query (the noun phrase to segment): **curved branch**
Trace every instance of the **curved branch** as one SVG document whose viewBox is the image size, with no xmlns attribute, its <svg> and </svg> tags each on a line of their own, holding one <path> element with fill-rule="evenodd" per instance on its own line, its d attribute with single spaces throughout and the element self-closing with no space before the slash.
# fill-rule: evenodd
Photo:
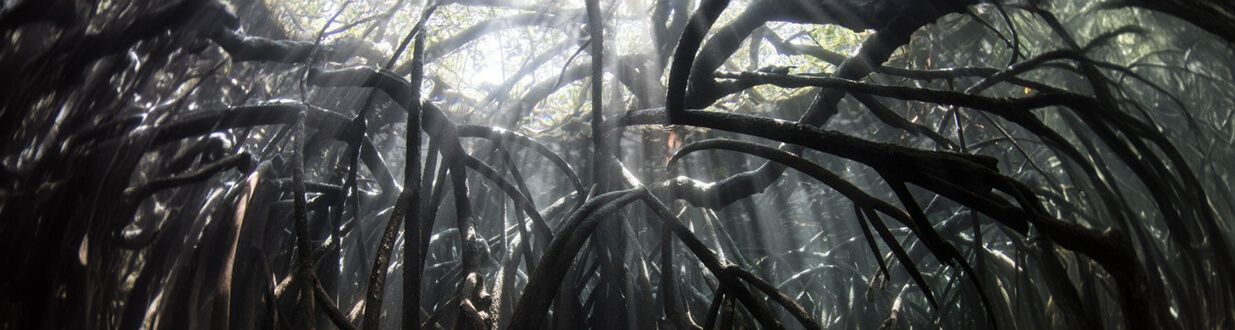
<svg viewBox="0 0 1235 330">
<path fill-rule="evenodd" d="M 763 191 L 782 175 L 785 168 L 773 163 L 766 163 L 757 169 L 741 173 L 713 183 L 705 183 L 683 178 L 677 178 L 662 183 L 657 187 L 658 191 L 667 190 L 676 199 L 683 199 L 696 206 L 712 208 L 721 208 L 734 202 Z M 875 68 L 885 62 L 897 48 L 907 43 L 915 31 L 933 21 L 938 17 L 918 16 L 910 16 L 899 19 L 893 24 L 871 36 L 864 42 L 856 55 L 844 61 L 835 72 L 835 77 L 843 79 L 860 79 L 874 72 Z M 801 118 L 800 122 L 807 125 L 820 125 L 839 111 L 837 105 L 846 93 L 837 90 L 829 89 L 821 92 L 812 105 Z M 800 152 L 800 148 L 790 146 L 792 152 Z"/>
<path fill-rule="evenodd" d="M 572 166 L 547 146 L 523 134 L 516 132 L 499 128 L 477 125 L 464 124 L 457 126 L 459 137 L 480 137 L 495 142 L 498 146 L 515 145 L 533 150 L 558 167 L 567 177 L 580 197 L 586 195 L 586 189 Z M 579 204 L 583 202 L 581 198 Z"/>
<path fill-rule="evenodd" d="M 344 315 L 335 302 L 331 299 L 329 294 L 326 292 L 319 279 L 315 278 L 313 279 L 314 291 L 314 296 L 319 304 L 322 306 L 326 314 L 337 328 L 347 330 L 356 330 L 357 328 L 351 324 L 346 315 Z"/>
<path fill-rule="evenodd" d="M 1118 0 L 1106 2 L 1098 6 L 1098 9 L 1115 9 L 1127 7 L 1137 7 L 1161 12 L 1181 19 L 1224 39 L 1229 43 L 1235 44 L 1235 26 L 1229 23 L 1235 19 L 1235 3 L 1218 0 Z"/>
<path fill-rule="evenodd" d="M 920 150 L 902 146 L 868 141 L 833 131 L 823 130 L 797 123 L 745 115 L 704 111 L 687 111 L 681 124 L 697 126 L 745 134 L 797 145 L 809 148 L 859 162 L 880 170 L 899 171 L 900 164 L 919 164 L 919 168 L 911 170 L 945 179 L 951 179 L 974 190 L 992 187 L 994 182 L 1001 181 L 999 174 L 994 172 L 996 160 L 991 157 L 944 152 Z M 615 120 L 616 125 L 643 125 L 666 124 L 669 120 L 662 109 L 632 111 Z M 916 184 L 931 184 L 920 180 L 910 180 Z"/>
<path fill-rule="evenodd" d="M 569 263 L 561 261 L 565 254 L 572 259 L 576 250 L 566 251 L 569 239 L 586 218 L 621 200 L 623 205 L 633 200 L 631 196 L 636 190 L 632 189 L 607 193 L 590 198 L 568 219 L 558 228 L 555 238 L 545 250 L 536 266 L 534 271 L 530 276 L 521 296 L 514 309 L 514 317 L 510 324 L 510 329 L 534 329 L 539 327 L 560 286 L 559 285 L 569 267 Z"/>
<path fill-rule="evenodd" d="M 674 159 L 696 151 L 715 149 L 737 151 L 763 157 L 798 170 L 814 178 L 835 189 L 861 207 L 875 209 L 891 216 L 898 221 L 910 228 L 913 233 L 928 246 L 932 253 L 941 260 L 954 260 L 960 255 L 955 249 L 944 241 L 924 217 L 916 217 L 882 200 L 867 194 L 861 189 L 823 168 L 801 157 L 785 151 L 744 141 L 720 139 L 712 139 L 689 144 L 674 154 Z"/>
<path fill-rule="evenodd" d="M 590 77 L 591 61 L 575 64 L 565 69 L 560 76 L 556 76 L 536 83 L 530 86 L 523 96 L 518 98 L 498 112 L 511 115 L 508 119 L 498 121 L 514 125 L 540 103 L 563 87 L 571 83 Z M 635 96 L 646 104 L 655 103 L 647 89 L 644 81 L 645 77 L 640 76 L 636 65 L 651 59 L 645 54 L 629 54 L 615 57 L 615 65 L 606 66 L 605 69 L 612 75 Z"/>
<path fill-rule="evenodd" d="M 558 236 L 546 251 L 531 277 L 515 310 L 515 318 L 511 324 L 511 329 L 521 329 L 538 328 L 547 310 L 560 287 L 554 284 L 561 282 L 579 250 L 602 219 L 611 218 L 610 213 L 632 202 L 642 199 L 646 200 L 650 194 L 645 188 L 634 188 L 626 190 L 617 191 L 598 196 L 590 200 L 560 227 Z M 688 238 L 682 238 L 684 242 L 726 286 L 737 285 L 734 277 L 725 271 L 726 266 L 699 241 L 691 233 Z M 735 295 L 746 305 L 765 327 L 774 328 L 782 328 L 747 290 L 734 287 Z M 674 232 L 683 237 L 679 229 L 687 229 L 678 225 Z M 705 252 L 697 251 L 702 248 Z"/>
<path fill-rule="evenodd" d="M 676 47 L 672 61 L 668 78 L 668 88 L 666 100 L 666 108 L 671 120 L 675 118 L 677 113 L 686 110 L 687 87 L 695 70 L 692 70 L 699 48 L 703 41 L 704 36 L 716 20 L 729 4 L 730 0 L 704 0 L 697 11 L 689 19 Z"/>
<path fill-rule="evenodd" d="M 531 201 L 529 196 L 525 196 L 516 185 L 512 183 L 490 166 L 470 155 L 465 155 L 466 166 L 474 170 L 494 183 L 517 205 L 526 213 L 531 220 L 532 227 L 537 230 L 537 234 L 547 241 L 552 241 L 553 237 L 552 229 L 549 227 L 537 208 Z"/>
<path fill-rule="evenodd" d="M 187 138 L 209 134 L 216 131 L 238 128 L 280 124 L 293 124 L 299 112 L 307 112 L 307 126 L 316 128 L 339 140 L 350 144 L 361 143 L 361 158 L 376 178 L 384 193 L 397 191 L 401 188 L 387 168 L 381 154 L 368 138 L 361 139 L 361 134 L 348 117 L 328 110 L 296 103 L 273 103 L 267 104 L 235 107 L 224 110 L 195 112 L 181 117 L 174 118 L 170 123 L 160 126 L 154 136 L 154 147 Z"/>
<path fill-rule="evenodd" d="M 1135 257 L 1127 252 L 1127 243 L 1119 239 L 1117 233 L 1101 232 L 1076 224 L 1045 216 L 1040 205 L 1027 187 L 1015 181 L 995 173 L 992 164 L 983 164 L 983 157 L 939 152 L 921 151 L 898 146 L 874 143 L 830 132 L 804 128 L 800 125 L 767 120 L 734 121 L 723 117 L 742 117 L 730 114 L 719 115 L 710 113 L 705 116 L 718 122 L 731 121 L 725 124 L 698 124 L 702 126 L 722 129 L 801 145 L 867 164 L 883 174 L 895 176 L 892 180 L 905 180 L 971 207 L 999 221 L 1010 228 L 1024 234 L 1027 230 L 1027 221 L 1032 221 L 1043 234 L 1066 248 L 1086 255 L 1113 271 L 1124 271 L 1131 265 Z M 685 151 L 707 147 L 733 149 L 756 152 L 770 159 L 792 161 L 783 151 L 772 152 L 769 147 L 749 148 L 734 143 L 712 140 L 685 147 Z M 1015 197 L 1021 204 L 1021 209 L 1013 208 L 990 194 L 978 194 L 992 189 L 997 189 Z M 943 245 L 931 250 L 945 260 L 956 253 L 949 245 Z M 797 137 L 796 129 L 816 132 L 814 137 Z M 897 164 L 915 164 L 919 172 L 907 172 Z M 951 173 L 936 172 L 932 169 L 946 169 Z M 897 217 L 900 212 L 886 213 Z M 843 150 L 854 146 L 856 150 Z"/>
<path fill-rule="evenodd" d="M 672 165 L 682 157 L 698 151 L 718 149 L 735 151 L 749 154 L 770 160 L 797 170 L 825 184 L 860 206 L 877 210 L 892 217 L 915 232 L 919 230 L 904 211 L 881 199 L 868 194 L 862 189 L 824 168 L 797 155 L 778 149 L 743 141 L 723 139 L 711 139 L 686 145 L 674 153 L 670 160 Z"/>
<path fill-rule="evenodd" d="M 794 75 L 759 72 L 742 72 L 738 73 L 717 73 L 718 77 L 737 80 L 749 84 L 768 84 L 788 88 L 819 87 L 837 89 L 850 93 L 866 94 L 899 99 L 944 104 L 983 110 L 997 115 L 1011 117 L 1028 110 L 1054 106 L 1084 106 L 1092 104 L 1092 98 L 1072 93 L 1041 93 L 1022 98 L 990 97 L 950 91 L 897 86 L 888 86 L 863 83 L 841 78 Z M 997 75 L 990 78 L 1001 76 Z"/>
<path fill-rule="evenodd" d="M 320 56 L 327 61 L 344 63 L 354 57 L 364 58 L 368 63 L 382 63 L 384 55 L 373 43 L 361 40 L 342 40 L 326 45 L 321 45 L 310 41 L 280 40 L 244 35 L 232 30 L 221 29 L 210 38 L 230 55 L 233 61 L 264 61 L 284 63 L 302 63 L 308 61 L 311 56 Z"/>
<path fill-rule="evenodd" d="M 222 171 L 235 167 L 239 172 L 248 172 L 253 169 L 254 163 L 253 157 L 246 153 L 240 153 L 231 155 L 183 174 L 164 178 L 156 179 L 137 187 L 131 187 L 125 190 L 121 199 L 123 205 L 120 214 L 128 218 L 132 217 L 143 200 L 160 191 L 203 181 Z M 156 222 L 150 221 L 138 234 L 130 236 L 120 235 L 117 243 L 122 248 L 137 249 L 145 246 L 153 242 L 157 235 Z"/>
<path fill-rule="evenodd" d="M 432 63 L 445 56 L 490 33 L 512 28 L 531 26 L 542 26 L 560 28 L 566 23 L 574 19 L 573 15 L 562 15 L 544 12 L 531 12 L 490 19 L 471 26 L 441 41 L 436 42 L 425 51 L 425 63 Z M 404 75 L 411 72 L 410 63 L 402 65 L 394 71 Z"/>
</svg>

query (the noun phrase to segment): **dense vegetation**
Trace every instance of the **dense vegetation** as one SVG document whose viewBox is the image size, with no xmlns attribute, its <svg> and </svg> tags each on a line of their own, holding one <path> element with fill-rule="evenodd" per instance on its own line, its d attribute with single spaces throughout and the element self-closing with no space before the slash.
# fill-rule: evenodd
<svg viewBox="0 0 1235 330">
<path fill-rule="evenodd" d="M 935 0 L 540 0 L 9 0 L 0 8 L 0 329 L 67 328 L 627 328 L 1169 328 L 1235 328 L 1235 246 L 1229 241 L 1235 205 L 1231 187 L 1235 166 L 1235 4 L 1224 0 Z"/>
</svg>

